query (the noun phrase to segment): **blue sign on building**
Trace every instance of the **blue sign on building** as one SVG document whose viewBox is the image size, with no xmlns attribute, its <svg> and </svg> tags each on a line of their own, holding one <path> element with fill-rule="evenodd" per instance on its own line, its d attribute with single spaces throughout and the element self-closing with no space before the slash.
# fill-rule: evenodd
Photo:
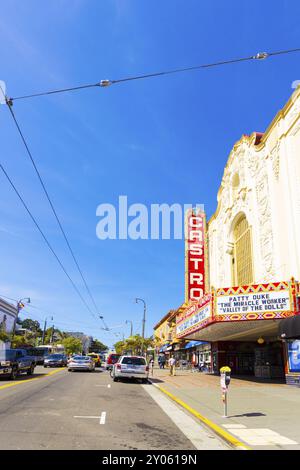
<svg viewBox="0 0 300 470">
<path fill-rule="evenodd" d="M 288 350 L 289 370 L 291 372 L 300 372 L 300 340 L 296 340 L 288 342 Z"/>
</svg>

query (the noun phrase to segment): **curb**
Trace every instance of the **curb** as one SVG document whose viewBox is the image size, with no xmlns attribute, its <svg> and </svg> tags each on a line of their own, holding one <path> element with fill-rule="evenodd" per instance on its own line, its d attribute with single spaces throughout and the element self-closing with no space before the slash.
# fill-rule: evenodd
<svg viewBox="0 0 300 470">
<path fill-rule="evenodd" d="M 174 401 L 194 416 L 229 444 L 237 450 L 253 450 L 244 443 L 240 441 L 228 432 L 221 427 L 204 416 L 192 408 L 184 402 L 168 391 L 162 387 L 156 384 L 149 378 L 149 382 Z"/>
</svg>

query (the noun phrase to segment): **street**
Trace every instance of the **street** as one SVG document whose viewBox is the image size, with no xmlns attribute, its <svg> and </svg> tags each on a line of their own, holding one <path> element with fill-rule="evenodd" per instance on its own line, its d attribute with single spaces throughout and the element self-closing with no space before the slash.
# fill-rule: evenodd
<svg viewBox="0 0 300 470">
<path fill-rule="evenodd" d="M 229 448 L 226 444 L 167 398 L 151 384 L 143 385 L 137 382 L 113 382 L 108 372 L 98 368 L 94 373 L 82 372 L 69 372 L 65 369 L 47 369 L 37 366 L 33 377 L 21 376 L 15 381 L 0 380 L 0 412 L 1 416 L 0 449 L 59 450 L 65 449 L 130 450 L 140 449 L 155 450 L 189 450 L 202 449 L 225 450 Z"/>
</svg>

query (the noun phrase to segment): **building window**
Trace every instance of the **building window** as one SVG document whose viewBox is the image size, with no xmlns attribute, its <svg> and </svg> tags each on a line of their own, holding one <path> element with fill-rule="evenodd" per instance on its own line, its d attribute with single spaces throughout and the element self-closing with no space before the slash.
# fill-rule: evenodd
<svg viewBox="0 0 300 470">
<path fill-rule="evenodd" d="M 244 214 L 237 221 L 235 225 L 233 233 L 234 239 L 234 245 L 232 261 L 232 265 L 233 285 L 245 285 L 253 283 L 253 273 L 252 252 L 251 233 L 251 229 Z"/>
</svg>

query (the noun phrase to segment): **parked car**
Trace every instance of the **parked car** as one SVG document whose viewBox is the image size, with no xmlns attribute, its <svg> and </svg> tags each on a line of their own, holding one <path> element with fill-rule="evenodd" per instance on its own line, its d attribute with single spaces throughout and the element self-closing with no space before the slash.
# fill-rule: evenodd
<svg viewBox="0 0 300 470">
<path fill-rule="evenodd" d="M 141 356 L 121 356 L 117 362 L 113 366 L 112 376 L 114 381 L 124 378 L 137 379 L 141 379 L 145 384 L 148 380 L 149 372 L 149 366 L 148 366 L 145 358 Z"/>
<path fill-rule="evenodd" d="M 113 369 L 113 365 L 118 362 L 118 361 L 121 356 L 121 355 L 114 353 L 112 353 L 108 355 L 106 362 L 106 370 L 111 370 Z"/>
<path fill-rule="evenodd" d="M 66 367 L 67 365 L 67 361 L 68 361 L 66 356 L 62 354 L 50 354 L 44 358 L 44 367 Z"/>
<path fill-rule="evenodd" d="M 91 357 L 95 363 L 96 368 L 97 367 L 101 367 L 101 358 L 99 354 L 92 352 L 93 353 L 88 353 L 87 356 Z"/>
<path fill-rule="evenodd" d="M 35 366 L 35 361 L 33 356 L 28 355 L 27 351 L 22 349 L 7 349 L 3 350 L 0 350 L 0 376 L 9 378 L 14 381 L 18 375 L 22 373 L 27 373 L 27 375 L 33 375 Z"/>
<path fill-rule="evenodd" d="M 70 372 L 78 370 L 84 370 L 89 371 L 91 372 L 95 370 L 95 363 L 91 357 L 87 356 L 74 356 L 69 359 L 68 364 L 68 371 Z"/>
<path fill-rule="evenodd" d="M 49 355 L 48 354 L 46 349 L 37 348 L 35 347 L 26 347 L 26 350 L 28 355 L 33 357 L 36 365 L 43 365 L 44 363 L 44 361 L 45 355 Z"/>
</svg>

